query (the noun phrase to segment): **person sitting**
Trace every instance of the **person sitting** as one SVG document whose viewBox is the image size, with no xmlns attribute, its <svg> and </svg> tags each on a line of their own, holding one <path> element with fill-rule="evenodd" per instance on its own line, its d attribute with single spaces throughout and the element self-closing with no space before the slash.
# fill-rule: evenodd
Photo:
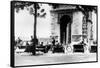
<svg viewBox="0 0 100 68">
<path fill-rule="evenodd" d="M 41 42 L 40 46 L 43 46 L 43 42 Z"/>
</svg>

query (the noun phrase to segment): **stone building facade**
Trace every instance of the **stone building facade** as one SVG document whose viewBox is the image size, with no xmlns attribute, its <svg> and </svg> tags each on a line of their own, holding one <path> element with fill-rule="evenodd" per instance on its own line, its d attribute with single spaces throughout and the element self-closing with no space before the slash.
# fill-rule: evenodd
<svg viewBox="0 0 100 68">
<path fill-rule="evenodd" d="M 65 44 L 69 44 L 73 42 L 79 42 L 83 40 L 83 35 L 84 37 L 84 39 L 88 44 L 90 40 L 92 35 L 93 35 L 94 37 L 93 32 L 96 33 L 96 26 L 97 26 L 96 23 L 97 23 L 96 20 L 96 14 L 94 12 L 95 16 L 95 17 L 93 15 L 92 12 L 89 14 L 89 17 L 92 21 L 93 23 L 91 24 L 92 23 L 89 23 L 87 24 L 85 16 L 80 10 L 76 9 L 76 6 L 64 5 L 60 5 L 55 9 L 51 10 L 51 19 L 52 21 L 51 25 L 52 29 L 51 30 L 51 34 L 54 38 L 55 36 L 56 41 L 57 39 L 59 43 Z M 95 18 L 95 20 L 94 21 L 91 19 L 93 19 Z M 95 23 L 95 24 L 96 25 L 92 24 Z M 96 36 L 95 39 L 97 39 Z M 98 34 L 94 34 L 96 35 Z"/>
</svg>

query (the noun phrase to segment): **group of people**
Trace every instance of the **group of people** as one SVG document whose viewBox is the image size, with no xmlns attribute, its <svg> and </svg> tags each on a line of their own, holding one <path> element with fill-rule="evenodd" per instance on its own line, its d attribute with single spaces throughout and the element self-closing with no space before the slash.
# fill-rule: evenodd
<svg viewBox="0 0 100 68">
<path fill-rule="evenodd" d="M 30 41 L 26 41 L 25 52 L 33 52 L 31 53 L 35 54 L 35 50 L 37 45 L 42 46 L 44 46 L 44 44 L 44 42 L 37 43 L 39 42 L 38 39 L 34 39 L 32 35 L 31 37 L 31 40 Z M 18 38 L 15 42 L 15 47 L 18 47 L 22 45 L 21 43 L 24 41 L 20 39 L 20 37 L 18 37 Z M 55 44 L 56 42 L 55 38 L 52 38 L 51 45 L 53 46 L 57 45 Z M 47 44 L 45 46 L 47 46 L 49 45 L 47 41 Z M 50 46 L 49 48 L 51 48 Z M 29 42 L 30 42 L 30 43 L 29 44 Z"/>
</svg>

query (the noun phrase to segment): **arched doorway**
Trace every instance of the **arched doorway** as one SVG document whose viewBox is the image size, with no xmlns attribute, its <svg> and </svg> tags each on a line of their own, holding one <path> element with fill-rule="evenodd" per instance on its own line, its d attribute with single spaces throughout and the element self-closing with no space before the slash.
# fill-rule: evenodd
<svg viewBox="0 0 100 68">
<path fill-rule="evenodd" d="M 70 16 L 66 15 L 63 15 L 60 19 L 60 41 L 62 44 L 71 43 L 71 20 Z"/>
</svg>

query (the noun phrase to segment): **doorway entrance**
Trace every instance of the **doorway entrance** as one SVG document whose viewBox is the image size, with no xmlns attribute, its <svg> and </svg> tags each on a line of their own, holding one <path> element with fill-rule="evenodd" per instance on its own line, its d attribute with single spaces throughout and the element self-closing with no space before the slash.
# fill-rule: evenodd
<svg viewBox="0 0 100 68">
<path fill-rule="evenodd" d="M 64 44 L 71 43 L 71 20 L 70 16 L 67 15 L 63 15 L 60 20 L 60 40 L 61 44 Z"/>
</svg>

